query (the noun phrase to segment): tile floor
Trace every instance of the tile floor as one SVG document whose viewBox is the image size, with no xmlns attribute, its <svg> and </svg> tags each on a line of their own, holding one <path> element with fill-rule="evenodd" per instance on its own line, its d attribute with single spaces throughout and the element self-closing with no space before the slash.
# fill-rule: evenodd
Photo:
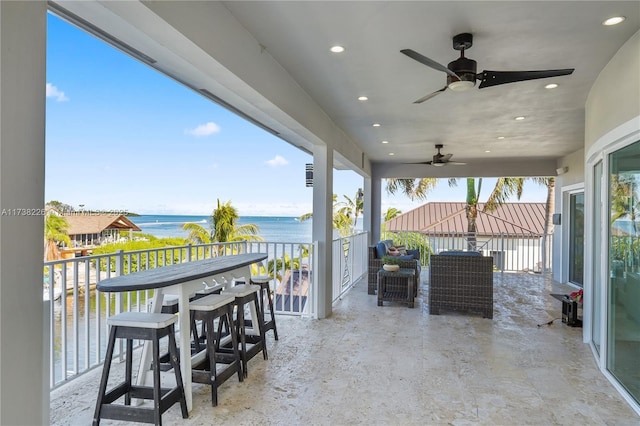
<svg viewBox="0 0 640 426">
<path fill-rule="evenodd" d="M 589 346 L 582 342 L 582 329 L 568 327 L 558 319 L 551 325 L 537 326 L 560 316 L 562 304 L 548 293 L 567 293 L 572 290 L 537 274 L 496 274 L 494 280 L 494 320 L 450 312 L 435 317 L 428 314 L 428 288 L 423 284 L 415 309 L 387 302 L 378 308 L 376 297 L 367 295 L 366 282 L 361 282 L 334 306 L 333 317 L 323 320 L 278 316 L 279 342 L 268 333 L 269 361 L 257 356 L 249 362 L 249 377 L 242 384 L 231 378 L 219 388 L 219 405 L 211 408 L 209 387 L 194 384 L 194 408 L 188 420 L 183 420 L 176 405 L 162 416 L 165 425 L 486 425 L 639 425 L 640 419 L 597 368 Z M 100 372 L 98 368 L 51 393 L 51 424 L 56 425 L 86 425 L 91 423 Z M 126 423 L 104 420 L 103 425 L 117 425 Z"/>
</svg>

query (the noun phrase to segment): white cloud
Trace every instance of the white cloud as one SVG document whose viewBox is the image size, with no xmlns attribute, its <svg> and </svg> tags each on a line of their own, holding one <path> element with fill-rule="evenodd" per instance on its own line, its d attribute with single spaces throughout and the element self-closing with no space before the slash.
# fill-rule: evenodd
<svg viewBox="0 0 640 426">
<path fill-rule="evenodd" d="M 56 101 L 61 102 L 68 101 L 69 99 L 70 98 L 66 97 L 65 93 L 61 91 L 55 86 L 54 86 L 50 83 L 46 83 L 46 96 L 47 98 L 52 97 L 56 98 Z"/>
<path fill-rule="evenodd" d="M 271 167 L 276 167 L 283 166 L 289 164 L 289 162 L 283 157 L 279 155 L 276 155 L 273 159 L 266 161 L 266 164 L 270 166 Z"/>
<path fill-rule="evenodd" d="M 198 137 L 207 136 L 217 133 L 221 130 L 219 126 L 212 122 L 208 122 L 205 124 L 200 125 L 193 129 L 189 129 L 185 130 L 185 134 L 186 134 Z"/>
</svg>

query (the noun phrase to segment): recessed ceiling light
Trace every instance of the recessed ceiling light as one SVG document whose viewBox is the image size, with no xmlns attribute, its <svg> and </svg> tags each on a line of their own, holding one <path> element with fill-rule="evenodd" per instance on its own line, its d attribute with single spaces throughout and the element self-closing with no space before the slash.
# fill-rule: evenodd
<svg viewBox="0 0 640 426">
<path fill-rule="evenodd" d="M 518 116 L 514 118 L 517 121 L 521 121 L 525 119 L 525 117 L 523 116 Z"/>
<path fill-rule="evenodd" d="M 364 101 L 368 100 L 368 97 L 366 96 L 362 96 L 358 97 L 359 102 L 360 101 Z"/>
<path fill-rule="evenodd" d="M 345 49 L 344 47 L 339 45 L 335 45 L 330 48 L 330 51 L 334 53 L 341 53 L 345 51 Z"/>
<path fill-rule="evenodd" d="M 612 17 L 607 19 L 604 21 L 603 21 L 602 25 L 607 26 L 611 26 L 616 25 L 622 22 L 626 19 L 624 16 L 615 16 L 617 17 Z"/>
<path fill-rule="evenodd" d="M 379 127 L 382 126 L 378 123 L 375 123 L 371 126 L 375 127 Z"/>
<path fill-rule="evenodd" d="M 558 87 L 558 84 L 552 83 L 550 84 L 548 84 L 544 87 L 547 89 L 553 89 Z"/>
<path fill-rule="evenodd" d="M 485 153 L 489 153 L 492 151 L 488 150 L 485 150 Z"/>
<path fill-rule="evenodd" d="M 504 136 L 500 136 L 496 138 L 499 140 L 502 140 L 506 138 Z"/>
<path fill-rule="evenodd" d="M 395 155 L 392 151 L 391 153 L 390 151 L 389 156 L 394 156 Z"/>
</svg>

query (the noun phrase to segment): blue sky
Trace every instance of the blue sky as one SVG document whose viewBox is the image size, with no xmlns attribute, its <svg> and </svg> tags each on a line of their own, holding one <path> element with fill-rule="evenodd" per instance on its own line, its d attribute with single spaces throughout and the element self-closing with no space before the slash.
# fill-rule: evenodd
<svg viewBox="0 0 640 426">
<path fill-rule="evenodd" d="M 50 14 L 48 19 L 45 201 L 57 200 L 74 206 L 95 209 L 124 209 L 144 214 L 210 214 L 217 200 L 232 202 L 242 216 L 259 215 L 297 216 L 312 210 L 312 188 L 305 187 L 305 163 L 312 163 L 312 157 L 150 68 Z M 363 184 L 362 177 L 351 171 L 335 171 L 333 193 L 352 197 Z M 465 184 L 452 189 L 443 183 L 429 195 L 429 201 L 464 201 Z M 410 201 L 404 196 L 383 194 L 383 211 L 390 206 L 406 211 L 423 203 Z M 535 184 L 528 184 L 522 201 L 545 201 L 546 191 Z M 486 199 L 495 180 L 485 179 L 483 195 Z"/>
</svg>

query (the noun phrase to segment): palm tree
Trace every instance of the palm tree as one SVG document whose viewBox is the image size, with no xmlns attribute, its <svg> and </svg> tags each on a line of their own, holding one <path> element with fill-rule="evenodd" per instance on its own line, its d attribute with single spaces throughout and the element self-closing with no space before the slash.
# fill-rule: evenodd
<svg viewBox="0 0 640 426">
<path fill-rule="evenodd" d="M 217 208 L 213 210 L 212 218 L 212 240 L 219 242 L 248 241 L 263 241 L 263 238 L 258 235 L 259 227 L 254 224 L 249 224 L 240 225 L 236 222 L 240 217 L 237 212 L 237 209 L 231 205 L 231 200 L 221 205 L 219 198 L 217 201 Z"/>
<path fill-rule="evenodd" d="M 402 214 L 402 211 L 398 209 L 391 207 L 389 207 L 385 213 L 384 216 L 384 222 L 386 222 Z"/>
<path fill-rule="evenodd" d="M 333 194 L 333 228 L 338 230 L 341 236 L 347 236 L 351 234 L 357 223 L 357 219 L 362 213 L 364 209 L 364 195 L 362 189 L 359 188 L 354 198 L 352 199 L 345 195 L 343 195 L 345 201 L 339 203 L 337 194 Z M 300 222 L 311 219 L 313 216 L 313 212 L 302 214 L 298 219 Z"/>
<path fill-rule="evenodd" d="M 410 200 L 425 200 L 427 195 L 438 183 L 438 179 L 434 178 L 423 178 L 419 179 L 405 178 L 389 178 L 386 183 L 386 190 L 388 193 L 393 195 L 399 191 L 408 196 Z"/>
<path fill-rule="evenodd" d="M 67 232 L 69 225 L 66 219 L 53 209 L 49 209 L 45 214 L 44 239 L 44 260 L 47 261 L 60 259 L 60 254 L 58 246 L 58 242 L 62 242 L 69 246 L 71 245 L 71 241 Z"/>
<path fill-rule="evenodd" d="M 259 227 L 254 224 L 246 224 L 240 225 L 236 223 L 240 217 L 237 212 L 236 208 L 231 205 L 231 201 L 221 204 L 219 198 L 217 201 L 217 207 L 213 212 L 211 218 L 212 227 L 211 232 L 207 231 L 203 226 L 195 223 L 185 223 L 182 228 L 189 232 L 188 240 L 197 244 L 216 242 L 255 241 L 263 241 L 264 239 L 258 235 Z"/>
</svg>

